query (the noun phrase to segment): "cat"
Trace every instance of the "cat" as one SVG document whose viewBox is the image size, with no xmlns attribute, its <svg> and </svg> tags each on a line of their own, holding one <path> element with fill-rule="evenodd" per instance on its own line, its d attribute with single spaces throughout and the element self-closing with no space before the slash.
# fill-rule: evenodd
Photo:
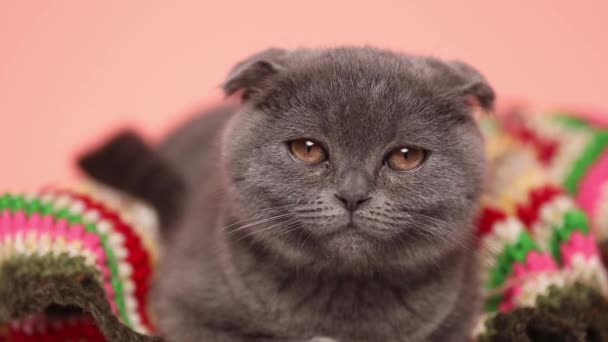
<svg viewBox="0 0 608 342">
<path fill-rule="evenodd" d="M 327 49 L 267 49 L 236 65 L 223 85 L 226 94 L 240 97 L 240 105 L 223 107 L 196 117 L 166 138 L 155 151 L 182 179 L 184 194 L 178 217 L 166 229 L 166 246 L 153 296 L 161 330 L 173 341 L 249 342 L 254 341 L 387 341 L 466 341 L 480 307 L 477 279 L 473 222 L 485 179 L 484 141 L 473 115 L 476 107 L 491 112 L 495 94 L 483 75 L 465 63 L 393 52 L 370 47 L 344 47 Z"/>
</svg>

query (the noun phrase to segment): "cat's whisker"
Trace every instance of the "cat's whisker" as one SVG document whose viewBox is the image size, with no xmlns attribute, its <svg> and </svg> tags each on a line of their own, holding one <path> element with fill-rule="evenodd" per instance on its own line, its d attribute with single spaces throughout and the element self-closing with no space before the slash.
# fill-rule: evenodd
<svg viewBox="0 0 608 342">
<path fill-rule="evenodd" d="M 453 242 L 464 248 L 469 249 L 474 248 L 468 241 L 464 241 L 461 237 L 454 232 L 448 230 L 437 228 L 437 226 L 426 224 L 419 222 L 416 224 L 423 229 L 417 230 L 418 232 L 425 233 L 448 242 Z M 416 212 L 416 215 L 412 215 L 408 214 L 409 219 L 414 219 L 418 216 L 436 223 L 443 226 L 449 223 L 448 222 L 434 217 L 423 214 L 419 212 Z"/>
<path fill-rule="evenodd" d="M 246 219 L 241 220 L 220 228 L 220 230 L 225 230 L 237 225 L 250 221 L 258 219 L 263 216 L 272 213 L 277 212 L 288 209 L 299 206 L 297 205 L 299 204 L 289 204 L 291 205 L 286 205 L 282 206 L 269 208 L 261 210 L 256 212 L 256 214 Z"/>
<path fill-rule="evenodd" d="M 278 237 L 283 236 L 300 228 L 296 221 L 292 223 L 286 227 L 283 228 L 281 232 L 277 235 Z"/>
<path fill-rule="evenodd" d="M 247 228 L 272 221 L 278 219 L 286 217 L 291 216 L 290 212 L 285 214 L 283 214 L 274 216 L 260 220 L 254 222 L 248 223 L 233 230 L 228 232 L 227 234 L 230 235 Z"/>
<path fill-rule="evenodd" d="M 421 226 L 425 229 L 420 230 L 420 232 L 429 234 L 433 236 L 443 240 L 443 241 L 456 243 L 459 246 L 468 249 L 472 248 L 471 244 L 464 240 L 453 232 L 448 230 L 438 229 L 437 227 L 426 225 Z"/>
<path fill-rule="evenodd" d="M 239 241 L 243 239 L 251 236 L 254 235 L 259 232 L 268 230 L 274 228 L 279 225 L 297 221 L 294 219 L 289 219 L 288 221 L 282 222 L 277 223 L 265 228 L 251 232 L 245 235 L 238 238 L 237 241 Z M 228 246 L 225 245 L 221 247 L 223 248 L 219 248 L 214 252 L 213 257 L 218 257 L 221 253 L 227 250 Z M 236 230 L 228 233 L 227 236 L 236 232 Z M 260 224 L 262 223 L 257 223 Z"/>
<path fill-rule="evenodd" d="M 430 220 L 441 224 L 445 224 L 449 222 L 431 216 L 420 213 L 421 212 L 416 212 L 416 215 L 414 216 L 420 216 Z"/>
<path fill-rule="evenodd" d="M 305 244 L 309 238 L 310 238 L 311 234 L 310 232 L 307 232 L 305 237 L 303 241 L 299 244 L 299 249 L 302 250 L 304 248 Z"/>
<path fill-rule="evenodd" d="M 249 227 L 269 222 L 273 220 L 282 218 L 289 215 L 279 215 L 270 218 L 254 222 L 238 228 L 225 234 L 227 236 L 232 235 L 241 230 Z M 296 222 L 296 219 L 288 219 L 290 220 L 271 225 L 273 226 L 263 228 L 263 229 L 251 232 L 246 235 L 239 238 L 239 240 L 245 238 L 258 232 L 266 230 L 271 229 L 281 224 Z M 225 246 L 223 248 L 219 248 L 214 254 L 215 258 L 216 257 L 228 248 Z M 224 229 L 226 228 L 221 228 Z"/>
<path fill-rule="evenodd" d="M 277 227 L 279 227 L 284 224 L 291 224 L 297 222 L 297 220 L 295 219 L 291 219 L 284 222 L 279 222 L 267 227 L 265 227 L 261 229 L 253 231 L 242 236 L 238 239 L 241 240 L 246 238 L 260 233 L 263 232 L 274 229 Z"/>
<path fill-rule="evenodd" d="M 458 245 L 468 249 L 473 248 L 470 244 L 464 241 L 457 235 L 452 231 L 440 229 L 435 226 L 422 223 L 418 221 L 416 232 L 421 235 L 430 235 L 441 240 L 458 244 Z M 372 219 L 377 223 L 381 223 L 387 227 L 398 230 L 402 226 L 402 222 L 393 218 L 380 220 L 376 218 Z M 438 223 L 445 224 L 445 222 L 441 220 L 429 216 L 423 215 L 422 216 Z M 413 218 L 408 216 L 408 220 L 409 219 Z"/>
</svg>

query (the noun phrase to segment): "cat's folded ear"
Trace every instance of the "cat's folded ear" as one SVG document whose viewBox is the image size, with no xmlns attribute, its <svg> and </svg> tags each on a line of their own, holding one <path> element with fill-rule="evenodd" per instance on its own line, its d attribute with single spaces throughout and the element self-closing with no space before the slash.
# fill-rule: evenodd
<svg viewBox="0 0 608 342">
<path fill-rule="evenodd" d="M 255 54 L 236 65 L 229 74 L 223 86 L 224 91 L 227 95 L 231 95 L 237 92 L 242 92 L 242 98 L 246 99 L 264 88 L 272 77 L 283 69 L 284 65 L 282 64 L 288 51 L 283 49 L 275 48 L 271 48 Z"/>
<path fill-rule="evenodd" d="M 490 112 L 494 110 L 495 96 L 494 91 L 485 78 L 481 73 L 466 63 L 459 61 L 452 61 L 448 63 L 452 69 L 456 72 L 461 79 L 462 86 L 459 87 L 458 92 L 461 95 L 465 96 L 467 103 L 476 109 L 480 109 L 485 112 Z"/>
</svg>

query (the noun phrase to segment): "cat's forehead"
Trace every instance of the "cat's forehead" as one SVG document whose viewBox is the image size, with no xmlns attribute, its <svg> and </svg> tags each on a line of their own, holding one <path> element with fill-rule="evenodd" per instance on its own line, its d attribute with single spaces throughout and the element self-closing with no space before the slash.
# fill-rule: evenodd
<svg viewBox="0 0 608 342">
<path fill-rule="evenodd" d="M 426 108 L 444 106 L 449 99 L 443 96 L 449 86 L 445 77 L 441 77 L 442 62 L 430 59 L 386 53 L 371 52 L 364 49 L 356 50 L 331 50 L 321 55 L 294 61 L 274 80 L 269 100 L 290 108 L 307 107 L 311 113 L 322 112 L 340 116 L 355 111 L 375 117 L 374 112 L 382 112 L 384 116 L 399 115 L 404 111 L 419 112 Z"/>
<path fill-rule="evenodd" d="M 275 111 L 289 124 L 296 125 L 308 130 L 323 131 L 324 134 L 341 135 L 340 139 L 369 140 L 378 141 L 378 138 L 400 134 L 419 135 L 423 131 L 427 132 L 440 122 L 446 112 L 457 110 L 429 79 L 411 70 L 403 70 L 403 66 L 396 68 L 392 65 L 374 64 L 370 61 L 355 59 L 339 60 L 332 59 L 322 62 L 318 61 L 286 72 L 278 81 L 269 101 L 273 104 L 270 108 Z M 398 63 L 390 61 L 384 64 Z"/>
</svg>

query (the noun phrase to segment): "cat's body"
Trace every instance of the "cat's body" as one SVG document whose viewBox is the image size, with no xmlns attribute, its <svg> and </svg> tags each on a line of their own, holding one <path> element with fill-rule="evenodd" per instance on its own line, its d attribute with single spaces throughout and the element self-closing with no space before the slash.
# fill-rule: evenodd
<svg viewBox="0 0 608 342">
<path fill-rule="evenodd" d="M 321 336 L 344 342 L 466 341 L 479 307 L 475 259 L 472 246 L 474 217 L 481 192 L 485 164 L 482 137 L 472 117 L 472 102 L 490 110 L 494 93 L 478 73 L 462 63 L 399 54 L 370 48 L 343 48 L 325 50 L 267 50 L 237 65 L 224 86 L 227 93 L 242 92 L 243 104 L 200 116 L 171 135 L 159 148 L 160 158 L 168 161 L 184 181 L 187 192 L 179 220 L 166 229 L 167 243 L 159 272 L 153 300 L 161 318 L 160 328 L 173 341 L 251 342 L 256 341 L 307 341 Z"/>
<path fill-rule="evenodd" d="M 222 187 L 224 180 L 218 169 L 221 132 L 237 108 L 226 108 L 199 117 L 169 138 L 160 148 L 161 153 L 188 178 L 188 187 L 205 186 L 190 201 L 189 211 L 169 248 L 168 257 L 160 275 L 159 304 L 165 318 L 166 328 L 175 341 L 303 341 L 318 336 L 327 336 L 340 341 L 459 341 L 470 332 L 472 314 L 477 308 L 476 274 L 474 270 L 472 250 L 450 253 L 437 260 L 403 269 L 401 273 L 391 272 L 361 276 L 336 274 L 330 272 L 308 274 L 306 268 L 287 268 L 270 255 L 258 255 L 259 251 L 248 249 L 250 241 L 228 240 L 221 228 L 235 223 L 238 209 Z M 226 251 L 234 249 L 239 252 L 228 255 Z"/>
</svg>

